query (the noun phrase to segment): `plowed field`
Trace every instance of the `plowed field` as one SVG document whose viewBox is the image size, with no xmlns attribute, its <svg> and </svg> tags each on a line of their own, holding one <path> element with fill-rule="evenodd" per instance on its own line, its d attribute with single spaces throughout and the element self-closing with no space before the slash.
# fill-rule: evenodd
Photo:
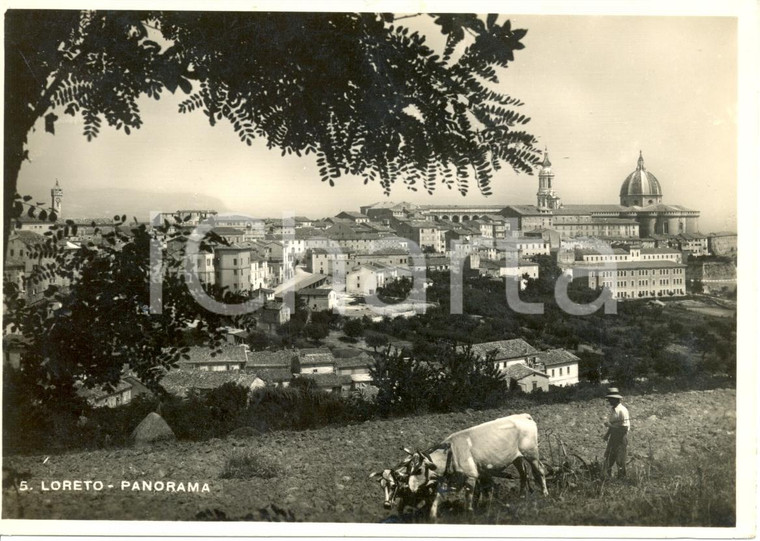
<svg viewBox="0 0 760 541">
<path fill-rule="evenodd" d="M 259 510 L 272 504 L 291 511 L 296 520 L 314 522 L 378 522 L 399 520 L 382 507 L 381 489 L 367 474 L 395 464 L 404 455 L 400 447 L 426 448 L 454 431 L 520 411 L 500 410 L 428 415 L 301 432 L 281 432 L 197 443 L 177 442 L 142 448 L 126 448 L 48 456 L 5 456 L 3 465 L 31 473 L 30 489 L 17 495 L 11 491 L 4 492 L 3 518 L 133 520 L 197 520 L 201 512 L 215 510 L 216 516 L 237 519 L 259 517 Z M 520 500 L 511 481 L 501 481 L 497 501 L 471 516 L 451 510 L 442 520 L 483 523 L 621 525 L 730 525 L 734 519 L 733 477 L 736 415 L 736 394 L 732 389 L 633 396 L 624 400 L 632 415 L 629 479 L 603 482 L 584 475 L 561 487 L 550 481 L 550 498 L 532 497 Z M 549 461 L 558 449 L 549 450 L 548 442 L 560 437 L 569 453 L 576 453 L 590 462 L 604 453 L 603 424 L 608 406 L 601 400 L 537 406 L 529 412 L 538 423 L 542 459 Z M 683 493 L 683 501 L 699 505 L 698 496 L 713 467 L 724 486 L 710 489 L 722 492 L 723 507 L 707 504 L 709 512 L 676 502 L 671 512 L 662 505 L 688 488 L 694 495 Z M 228 459 L 248 454 L 259 466 L 250 478 L 221 478 Z M 91 482 L 89 491 L 73 481 Z M 95 480 L 103 483 L 102 490 L 93 490 Z"/>
</svg>

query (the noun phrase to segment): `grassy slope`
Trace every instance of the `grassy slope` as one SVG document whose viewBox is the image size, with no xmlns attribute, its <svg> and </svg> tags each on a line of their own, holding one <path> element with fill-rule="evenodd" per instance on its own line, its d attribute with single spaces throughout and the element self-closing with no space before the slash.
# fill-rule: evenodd
<svg viewBox="0 0 760 541">
<path fill-rule="evenodd" d="M 6 457 L 3 463 L 22 471 L 31 471 L 33 491 L 4 498 L 3 517 L 18 518 L 20 502 L 25 518 L 90 519 L 193 520 L 200 511 L 217 508 L 233 519 L 243 517 L 272 503 L 292 510 L 298 520 L 321 522 L 379 522 L 390 514 L 382 509 L 381 489 L 367 477 L 370 472 L 392 465 L 402 457 L 401 446 L 423 448 L 435 443 L 451 432 L 518 411 L 502 410 L 428 415 L 302 432 L 278 432 L 242 440 L 226 439 L 198 443 L 180 442 L 147 448 L 117 449 L 43 457 Z M 592 475 L 581 475 L 564 486 L 550 483 L 550 498 L 517 499 L 512 482 L 501 483 L 499 500 L 470 517 L 451 512 L 444 519 L 453 522 L 536 524 L 732 526 L 735 506 L 735 391 L 727 389 L 629 397 L 626 401 L 633 419 L 630 449 L 630 480 L 603 482 Z M 552 461 L 548 442 L 560 437 L 568 449 L 591 462 L 603 454 L 602 425 L 607 406 L 600 400 L 536 406 L 530 412 L 538 424 L 543 460 Z M 211 492 L 202 494 L 120 491 L 120 481 L 162 480 L 208 482 Z M 114 483 L 116 488 L 102 492 L 41 492 L 41 482 L 67 479 L 98 479 Z M 237 468 L 228 469 L 228 460 L 238 458 Z"/>
</svg>

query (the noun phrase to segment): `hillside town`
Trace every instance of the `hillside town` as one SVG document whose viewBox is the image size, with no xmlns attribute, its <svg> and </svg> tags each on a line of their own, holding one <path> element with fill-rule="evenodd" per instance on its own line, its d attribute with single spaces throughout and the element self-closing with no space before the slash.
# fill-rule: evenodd
<svg viewBox="0 0 760 541">
<path fill-rule="evenodd" d="M 269 386 L 287 387 L 295 376 L 310 378 L 319 389 L 340 394 L 371 390 L 372 349 L 336 344 L 329 347 L 252 349 L 246 339 L 252 331 L 274 335 L 291 320 L 296 303 L 312 313 L 338 311 L 347 318 L 408 317 L 426 310 L 426 302 L 404 302 L 384 307 L 368 307 L 364 300 L 405 279 L 410 284 L 418 272 L 463 270 L 494 280 L 515 280 L 520 288 L 539 277 L 539 257 L 549 257 L 565 273 L 596 292 L 607 288 L 616 300 L 649 299 L 653 302 L 682 297 L 689 292 L 730 292 L 736 289 L 737 234 L 729 232 L 701 233 L 698 225 L 699 211 L 663 201 L 663 187 L 639 154 L 635 169 L 622 181 L 619 204 L 564 204 L 559 196 L 549 155 L 545 149 L 538 177 L 536 205 L 422 205 L 382 201 L 317 220 L 302 216 L 266 219 L 194 209 L 157 213 L 146 226 L 153 230 L 166 257 L 184 259 L 188 235 L 204 224 L 214 237 L 193 258 L 199 282 L 262 301 L 255 315 L 255 329 L 228 328 L 226 347 L 218 355 L 209 347 L 197 346 L 161 380 L 163 388 L 177 397 L 234 382 L 251 389 Z M 571 351 L 556 349 L 539 351 L 521 338 L 471 344 L 475 354 L 494 363 L 514 387 L 529 392 L 578 383 L 578 357 Z M 29 305 L 48 302 L 43 293 L 52 284 L 65 289 L 69 279 L 53 275 L 32 282 L 29 276 L 52 262 L 52 256 L 35 249 L 43 245 L 52 222 L 26 217 L 19 219 L 9 239 L 3 279 L 17 286 Z M 67 218 L 62 185 L 57 181 L 51 191 L 52 210 L 66 226 L 57 246 L 64 251 L 127 242 L 133 226 L 101 219 Z M 114 389 L 81 389 L 92 406 L 119 406 L 149 391 L 126 366 L 120 384 Z M 17 368 L 25 337 L 10 333 L 4 337 L 4 361 Z M 295 302 L 288 302 L 287 293 L 295 293 Z"/>
</svg>

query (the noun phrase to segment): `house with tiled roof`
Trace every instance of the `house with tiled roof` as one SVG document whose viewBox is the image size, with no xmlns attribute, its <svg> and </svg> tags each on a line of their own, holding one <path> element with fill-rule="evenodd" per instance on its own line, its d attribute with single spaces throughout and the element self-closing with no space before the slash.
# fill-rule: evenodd
<svg viewBox="0 0 760 541">
<path fill-rule="evenodd" d="M 183 398 L 193 391 L 204 392 L 220 387 L 228 383 L 233 383 L 250 390 L 254 390 L 265 386 L 265 382 L 256 375 L 240 371 L 225 371 L 221 372 L 194 370 L 184 370 L 180 369 L 167 372 L 160 381 L 160 385 L 169 393 Z"/>
<path fill-rule="evenodd" d="M 300 374 L 322 374 L 335 373 L 336 360 L 329 349 L 325 348 L 304 348 L 299 351 Z"/>
<path fill-rule="evenodd" d="M 257 369 L 252 373 L 264 382 L 267 386 L 280 387 L 288 387 L 293 377 L 293 374 L 290 369 L 280 368 L 263 368 L 261 369 Z"/>
<path fill-rule="evenodd" d="M 32 231 L 24 230 L 16 230 L 9 235 L 5 252 L 6 258 L 3 262 L 3 278 L 19 286 L 19 292 L 25 297 L 28 304 L 47 302 L 43 292 L 51 285 L 66 287 L 69 283 L 68 279 L 56 274 L 50 275 L 40 270 L 54 263 L 55 256 L 46 246 L 47 237 Z M 30 279 L 34 275 L 34 280 Z"/>
<path fill-rule="evenodd" d="M 540 352 L 538 358 L 538 362 L 542 369 L 549 377 L 549 385 L 561 386 L 574 385 L 578 383 L 578 373 L 580 359 L 572 353 L 564 349 L 553 349 Z"/>
<path fill-rule="evenodd" d="M 426 254 L 424 257 L 425 263 L 425 267 L 427 271 L 446 271 L 450 269 L 450 265 L 451 263 L 449 257 L 442 255 L 432 255 Z"/>
<path fill-rule="evenodd" d="M 296 293 L 296 299 L 303 299 L 308 307 L 313 311 L 331 311 L 335 306 L 337 299 L 337 294 L 332 288 L 318 288 L 314 289 L 303 289 Z"/>
<path fill-rule="evenodd" d="M 372 379 L 370 373 L 370 369 L 374 364 L 374 360 L 371 356 L 364 352 L 358 352 L 358 354 L 350 357 L 344 357 L 336 358 L 336 369 L 339 376 L 347 376 L 351 378 L 353 389 L 361 389 L 372 383 Z"/>
<path fill-rule="evenodd" d="M 284 349 L 273 351 L 268 350 L 262 351 L 251 351 L 247 352 L 247 361 L 244 370 L 249 373 L 255 373 L 259 370 L 264 369 L 285 369 L 290 370 L 294 361 L 299 359 L 299 352 L 295 349 Z"/>
<path fill-rule="evenodd" d="M 178 364 L 181 368 L 194 370 L 209 371 L 232 371 L 243 370 L 247 363 L 247 346 L 241 345 L 229 345 L 221 348 L 221 352 L 205 346 L 198 346 L 190 347 L 186 354 L 188 358 L 183 358 Z"/>
<path fill-rule="evenodd" d="M 84 398 L 91 407 L 107 407 L 114 408 L 129 403 L 132 398 L 132 384 L 122 379 L 116 385 L 111 388 L 103 385 L 91 388 L 87 388 L 80 384 L 77 386 L 76 393 L 80 398 Z"/>
<path fill-rule="evenodd" d="M 532 279 L 537 279 L 539 274 L 539 264 L 522 258 L 511 259 L 492 260 L 480 259 L 477 269 L 480 275 L 496 279 L 508 277 L 515 279 L 520 279 L 520 290 L 527 286 L 527 282 L 524 278 L 525 275 Z"/>
<path fill-rule="evenodd" d="M 276 332 L 278 328 L 290 320 L 291 314 L 290 309 L 287 303 L 274 301 L 267 301 L 255 314 L 258 327 L 269 332 Z"/>
<path fill-rule="evenodd" d="M 510 390 L 519 389 L 524 392 L 529 393 L 537 390 L 548 391 L 550 378 L 546 373 L 521 363 L 511 365 L 503 371 L 509 382 Z"/>
<path fill-rule="evenodd" d="M 408 265 L 411 256 L 408 251 L 398 248 L 388 248 L 386 249 L 382 249 L 369 254 L 356 254 L 353 258 L 356 264 L 363 264 L 376 263 L 386 265 Z"/>
<path fill-rule="evenodd" d="M 385 283 L 385 274 L 382 268 L 375 264 L 370 263 L 357 266 L 348 272 L 346 276 L 346 292 L 351 295 L 366 296 L 376 294 L 378 288 L 383 287 Z"/>
<path fill-rule="evenodd" d="M 295 224 L 297 228 L 302 227 L 311 227 L 314 220 L 304 216 L 295 216 L 294 219 Z"/>
<path fill-rule="evenodd" d="M 366 215 L 359 212 L 351 211 L 343 211 L 336 215 L 337 219 L 338 218 L 349 220 L 355 223 L 365 223 L 369 221 L 369 219 Z"/>
<path fill-rule="evenodd" d="M 680 250 L 684 252 L 688 251 L 691 255 L 696 257 L 709 255 L 708 236 L 700 233 L 681 233 L 676 236 L 676 242 Z"/>
<path fill-rule="evenodd" d="M 521 338 L 504 340 L 473 344 L 471 347 L 473 354 L 483 360 L 492 354 L 494 363 L 496 368 L 504 370 L 510 366 L 520 363 L 530 366 L 535 366 L 539 353 L 534 347 Z"/>
</svg>

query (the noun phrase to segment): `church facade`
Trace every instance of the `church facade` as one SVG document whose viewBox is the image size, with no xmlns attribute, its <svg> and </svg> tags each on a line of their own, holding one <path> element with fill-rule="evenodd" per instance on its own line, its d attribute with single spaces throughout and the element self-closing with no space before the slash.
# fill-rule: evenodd
<svg viewBox="0 0 760 541">
<path fill-rule="evenodd" d="M 618 238 L 645 238 L 654 235 L 672 235 L 698 233 L 699 212 L 682 206 L 663 203 L 663 193 L 659 180 L 645 166 L 641 152 L 635 170 L 626 177 L 621 186 L 620 195 L 620 204 L 579 204 L 563 205 L 553 186 L 554 174 L 547 150 L 539 174 L 539 186 L 536 205 L 509 205 L 499 213 L 506 218 L 516 220 L 518 228 L 524 232 L 536 230 L 554 229 L 564 238 L 587 236 Z"/>
</svg>

